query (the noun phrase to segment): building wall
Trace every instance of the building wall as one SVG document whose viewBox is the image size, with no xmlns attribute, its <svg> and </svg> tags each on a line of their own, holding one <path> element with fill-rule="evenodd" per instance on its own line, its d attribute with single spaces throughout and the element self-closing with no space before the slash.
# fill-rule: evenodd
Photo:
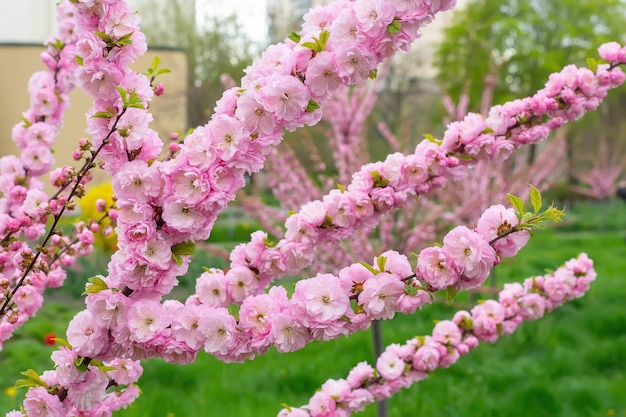
<svg viewBox="0 0 626 417">
<path fill-rule="evenodd" d="M 17 153 L 17 149 L 11 138 L 12 127 L 20 121 L 21 113 L 29 108 L 29 97 L 26 89 L 30 76 L 35 72 L 45 69 L 39 58 L 40 53 L 45 49 L 40 45 L 0 45 L 0 80 L 0 152 L 0 156 Z M 149 68 L 154 57 L 158 55 L 161 59 L 161 68 L 171 68 L 172 73 L 161 75 L 159 79 L 165 86 L 165 94 L 154 99 L 149 108 L 155 117 L 151 126 L 160 133 L 165 142 L 170 132 L 185 129 L 187 106 L 186 58 L 183 51 L 172 49 L 161 50 L 151 50 L 134 65 L 135 70 L 144 71 Z M 64 124 L 54 147 L 57 166 L 77 164 L 71 158 L 72 151 L 76 148 L 78 139 L 83 136 L 86 125 L 85 113 L 92 105 L 91 99 L 77 88 L 70 95 L 71 105 L 64 118 Z"/>
<path fill-rule="evenodd" d="M 22 0 L 20 1 L 6 1 L 2 2 L 2 10 L 0 13 L 0 42 L 5 43 L 41 43 L 45 39 L 56 31 L 56 27 L 55 10 L 56 0 Z M 9 7 L 6 3 L 10 3 Z"/>
</svg>

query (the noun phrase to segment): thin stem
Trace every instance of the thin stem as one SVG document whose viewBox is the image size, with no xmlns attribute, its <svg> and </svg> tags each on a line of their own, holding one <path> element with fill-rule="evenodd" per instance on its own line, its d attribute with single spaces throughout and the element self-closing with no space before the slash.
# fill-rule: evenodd
<svg viewBox="0 0 626 417">
<path fill-rule="evenodd" d="M 374 320 L 372 323 L 372 333 L 374 356 L 375 360 L 380 357 L 383 352 L 383 343 L 381 323 L 379 320 Z M 377 417 L 388 417 L 388 403 L 386 399 L 381 401 L 377 402 Z"/>
<path fill-rule="evenodd" d="M 60 211 L 54 217 L 54 222 L 36 253 L 34 257 L 25 269 L 23 273 L 13 289 L 7 296 L 0 310 L 0 318 L 4 316 L 14 296 L 30 272 L 34 267 L 36 263 L 49 241 L 56 231 L 56 227 L 65 211 L 67 206 L 65 203 Z M 111 129 L 103 140 L 102 143 L 81 169 L 75 178 L 74 185 L 68 197 L 68 203 L 74 197 L 83 179 L 92 167 L 96 158 L 107 143 L 111 135 L 116 131 L 118 122 L 128 108 L 123 108 L 121 112 L 116 117 L 116 119 Z M 57 192 L 53 198 L 56 198 L 70 183 L 69 183 Z"/>
</svg>

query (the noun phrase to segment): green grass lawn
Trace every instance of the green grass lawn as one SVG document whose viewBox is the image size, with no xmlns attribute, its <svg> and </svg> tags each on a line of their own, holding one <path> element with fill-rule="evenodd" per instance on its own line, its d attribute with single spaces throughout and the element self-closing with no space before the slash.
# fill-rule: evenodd
<svg viewBox="0 0 626 417">
<path fill-rule="evenodd" d="M 448 369 L 436 371 L 433 376 L 396 395 L 389 403 L 389 417 L 420 416 L 626 416 L 626 284 L 623 277 L 626 266 L 626 248 L 623 212 L 626 208 L 616 202 L 607 208 L 588 204 L 575 208 L 571 221 L 562 228 L 537 232 L 529 244 L 516 258 L 508 260 L 497 268 L 498 283 L 523 279 L 528 276 L 541 274 L 583 251 L 594 259 L 598 277 L 586 297 L 567 304 L 539 321 L 524 323 L 516 332 L 492 345 L 482 345 Z M 183 367 L 152 360 L 144 362 L 145 373 L 139 382 L 144 394 L 129 409 L 118 412 L 116 416 L 156 416 L 171 417 L 194 416 L 240 417 L 275 416 L 283 403 L 302 405 L 326 379 L 343 377 L 352 366 L 363 360 L 373 360 L 369 332 L 335 341 L 310 345 L 300 351 L 282 356 L 273 351 L 246 364 L 223 364 L 202 353 L 194 363 Z M 51 348 L 43 344 L 43 336 L 49 332 L 63 333 L 64 327 L 78 304 L 66 301 L 49 304 L 21 329 L 0 354 L 0 411 L 9 410 L 17 405 L 20 397 L 8 397 L 4 392 L 19 376 L 19 371 L 30 368 L 42 371 L 48 367 Z M 441 304 L 428 306 L 412 316 L 401 316 L 382 324 L 385 343 L 402 342 L 411 337 L 432 332 L 433 320 L 450 318 L 456 308 Z M 375 407 L 370 407 L 360 415 L 375 417 Z M 458 301 L 464 303 L 468 296 L 459 296 Z"/>
</svg>

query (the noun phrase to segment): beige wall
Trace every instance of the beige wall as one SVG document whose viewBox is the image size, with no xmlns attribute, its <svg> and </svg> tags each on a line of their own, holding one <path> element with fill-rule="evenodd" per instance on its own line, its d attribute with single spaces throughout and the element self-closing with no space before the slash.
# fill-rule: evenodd
<svg viewBox="0 0 626 417">
<path fill-rule="evenodd" d="M 44 47 L 25 45 L 0 45 L 0 156 L 18 153 L 17 149 L 11 138 L 12 127 L 20 121 L 21 113 L 29 108 L 29 97 L 27 91 L 28 80 L 33 73 L 45 69 L 39 58 Z M 161 137 L 167 143 L 169 133 L 173 131 L 184 131 L 186 127 L 187 104 L 186 100 L 187 84 L 187 62 L 183 51 L 171 49 L 153 49 L 139 60 L 133 67 L 139 71 L 144 71 L 151 66 L 153 58 L 158 55 L 161 59 L 160 67 L 172 69 L 172 73 L 160 75 L 158 80 L 165 85 L 165 95 L 155 98 L 149 108 L 154 116 L 153 128 L 160 133 Z M 64 118 L 64 125 L 54 146 L 56 165 L 76 165 L 71 156 L 78 139 L 83 136 L 86 125 L 85 113 L 92 105 L 91 99 L 77 88 L 70 95 L 71 105 Z M 100 181 L 104 179 L 104 175 L 97 175 L 96 179 Z"/>
</svg>

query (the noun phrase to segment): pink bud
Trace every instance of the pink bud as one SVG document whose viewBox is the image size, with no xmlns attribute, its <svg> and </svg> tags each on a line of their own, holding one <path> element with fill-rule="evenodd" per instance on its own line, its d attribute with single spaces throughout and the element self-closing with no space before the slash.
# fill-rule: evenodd
<svg viewBox="0 0 626 417">
<path fill-rule="evenodd" d="M 178 151 L 180 148 L 178 144 L 179 143 L 173 142 L 168 145 L 168 147 L 169 151 L 173 153 L 178 152 Z"/>
<path fill-rule="evenodd" d="M 119 216 L 117 211 L 114 209 L 110 209 L 108 213 L 108 215 L 111 219 L 112 220 L 116 220 L 118 217 Z"/>
<path fill-rule="evenodd" d="M 154 91 L 154 92 L 156 96 L 160 96 L 163 95 L 164 91 L 164 87 L 162 83 L 159 83 L 155 86 Z"/>
<path fill-rule="evenodd" d="M 178 140 L 178 139 L 180 136 L 178 132 L 171 132 L 170 135 L 170 139 L 173 140 Z"/>
<path fill-rule="evenodd" d="M 81 159 L 82 155 L 82 151 L 78 150 L 75 150 L 72 155 L 73 159 L 77 161 Z"/>
<path fill-rule="evenodd" d="M 105 211 L 107 206 L 107 202 L 103 199 L 98 199 L 96 202 L 96 210 L 101 213 Z"/>
</svg>

